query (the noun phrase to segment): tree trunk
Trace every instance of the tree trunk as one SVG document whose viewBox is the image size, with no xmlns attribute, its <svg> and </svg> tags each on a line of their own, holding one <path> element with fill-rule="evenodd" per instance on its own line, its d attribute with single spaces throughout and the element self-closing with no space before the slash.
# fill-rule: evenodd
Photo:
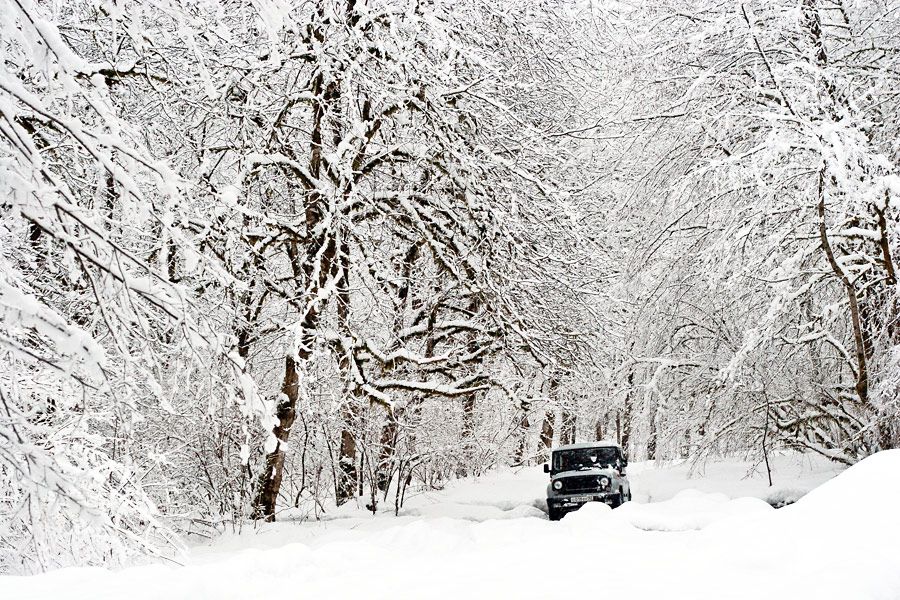
<svg viewBox="0 0 900 600">
<path fill-rule="evenodd" d="M 515 464 L 520 465 L 525 463 L 529 460 L 528 451 L 528 435 L 530 428 L 529 411 L 530 407 L 527 401 L 522 401 L 521 418 L 517 427 L 519 439 L 514 457 Z"/>
<path fill-rule="evenodd" d="M 553 413 L 548 410 L 544 416 L 540 437 L 541 445 L 544 451 L 544 458 L 545 460 L 549 458 L 550 450 L 552 447 L 552 443 L 554 434 L 553 421 Z"/>
<path fill-rule="evenodd" d="M 462 428 L 460 441 L 464 458 L 462 463 L 457 469 L 457 476 L 464 477 L 475 474 L 477 469 L 473 470 L 474 442 L 473 444 L 475 421 L 474 413 L 476 400 L 476 394 L 470 394 L 463 397 L 462 402 Z"/>
<path fill-rule="evenodd" d="M 855 389 L 862 404 L 868 404 L 868 350 L 872 341 L 863 328 L 856 287 L 836 260 L 831 244 L 828 238 L 825 214 L 825 192 L 826 168 L 822 167 L 818 172 L 817 191 L 817 209 L 819 220 L 819 231 L 822 248 L 834 273 L 846 290 L 850 308 L 856 354 L 856 378 Z M 806 29 L 814 49 L 814 61 L 819 68 L 824 69 L 828 66 L 828 57 L 822 33 L 822 24 L 815 0 L 804 0 L 801 7 Z M 847 107 L 847 100 L 827 76 L 823 81 L 823 87 L 831 103 L 824 108 L 836 122 L 841 118 L 839 108 Z M 886 257 L 889 273 L 894 269 L 888 252 Z"/>
<path fill-rule="evenodd" d="M 349 398 L 344 407 L 343 418 L 343 427 L 341 433 L 338 460 L 337 480 L 335 487 L 336 504 L 339 506 L 355 496 L 359 480 L 359 473 L 356 466 L 357 456 L 357 447 L 356 438 L 353 431 L 353 427 L 356 423 L 357 419 L 356 409 L 349 403 L 353 401 Z"/>
<path fill-rule="evenodd" d="M 359 474 L 356 467 L 357 453 L 356 439 L 353 430 L 359 419 L 359 413 L 356 403 L 356 386 L 351 375 L 351 363 L 354 359 L 349 348 L 345 348 L 339 361 L 341 370 L 345 375 L 345 381 L 349 382 L 345 394 L 343 417 L 344 425 L 341 434 L 338 463 L 340 480 L 336 484 L 336 502 L 339 506 L 354 496 L 358 485 L 360 485 Z M 339 328 L 343 334 L 349 336 L 350 328 L 349 257 L 350 249 L 347 241 L 341 241 L 339 254 L 340 276 L 337 292 L 337 309 Z"/>
<path fill-rule="evenodd" d="M 383 493 L 387 493 L 389 485 L 393 475 L 393 467 L 399 435 L 399 419 L 401 415 L 396 413 L 392 410 L 387 410 L 387 421 L 382 430 L 379 446 L 378 463 L 376 467 L 376 484 Z M 412 275 L 414 266 L 418 257 L 421 242 L 415 242 L 409 246 L 404 256 L 402 266 L 402 279 L 397 292 L 397 308 L 394 315 L 394 329 L 398 331 L 403 328 L 405 313 L 411 306 L 415 310 L 418 306 L 417 302 L 410 297 Z M 395 350 L 401 345 L 398 339 L 391 349 Z M 398 492 L 399 490 L 399 477 L 403 474 L 398 472 Z"/>
<path fill-rule="evenodd" d="M 620 422 L 617 418 L 617 431 L 619 444 L 626 456 L 629 454 L 628 450 L 630 442 L 632 424 L 633 386 L 634 374 L 633 371 L 629 373 L 627 380 L 627 390 L 623 409 Z"/>
<path fill-rule="evenodd" d="M 387 416 L 387 422 L 382 429 L 379 444 L 378 464 L 376 466 L 376 485 L 381 492 L 387 493 L 393 473 L 392 462 L 396 452 L 396 445 L 398 440 L 399 426 L 396 416 L 393 411 L 388 411 Z"/>
<path fill-rule="evenodd" d="M 462 400 L 462 422 L 461 443 L 465 460 L 459 473 L 463 476 L 470 475 L 473 460 L 475 444 L 473 442 L 475 434 L 475 409 L 478 393 L 465 395 Z M 473 355 L 477 354 L 479 347 L 477 336 L 472 332 L 468 344 L 468 352 Z M 477 315 L 480 308 L 480 302 L 476 296 L 470 301 L 468 309 L 471 315 Z"/>
<path fill-rule="evenodd" d="M 595 439 L 598 441 L 605 439 L 606 432 L 605 430 L 606 426 L 606 422 L 608 418 L 608 414 L 599 415 L 595 423 Z"/>
<path fill-rule="evenodd" d="M 541 435 L 541 445 L 546 451 L 545 458 L 549 461 L 550 451 L 552 449 L 554 434 L 554 424 L 556 417 L 555 411 L 552 407 L 557 405 L 557 394 L 559 383 L 555 377 L 549 380 L 549 387 L 547 395 L 551 402 L 551 406 L 546 409 L 542 426 Z"/>
<path fill-rule="evenodd" d="M 868 375 L 866 349 L 866 337 L 862 328 L 856 288 L 836 260 L 827 233 L 827 228 L 825 218 L 825 170 L 820 169 L 818 179 L 818 201 L 819 231 L 822 246 L 832 270 L 845 289 L 848 297 L 854 336 L 857 371 L 855 389 L 862 404 L 868 404 Z"/>
<path fill-rule="evenodd" d="M 322 301 L 317 299 L 320 290 L 324 288 L 334 267 L 337 244 L 333 236 L 324 232 L 320 226 L 324 221 L 327 208 L 326 201 L 318 190 L 313 189 L 308 191 L 305 201 L 304 214 L 306 232 L 318 232 L 306 241 L 302 253 L 298 239 L 287 241 L 287 249 L 295 280 L 302 280 L 304 289 L 297 306 L 304 311 L 296 356 L 302 363 L 311 358 L 315 342 L 316 332 L 322 308 Z M 259 489 L 253 504 L 254 517 L 274 521 L 275 505 L 280 487 L 284 462 L 284 451 L 282 446 L 287 443 L 299 393 L 299 381 L 295 359 L 290 353 L 285 360 L 285 379 L 282 391 L 283 395 L 275 412 L 280 423 L 272 430 L 278 441 L 275 450 L 266 456 L 266 470 L 259 480 Z M 319 177 L 322 167 L 322 129 L 326 111 L 323 101 L 315 102 L 311 135 L 310 158 L 310 171 L 314 177 Z M 313 90 L 316 96 L 326 101 L 333 99 L 335 84 L 324 85 L 324 75 L 320 74 L 314 79 Z"/>
<path fill-rule="evenodd" d="M 276 411 L 276 416 L 279 420 L 279 424 L 275 427 L 273 432 L 277 440 L 275 450 L 266 456 L 266 468 L 259 480 L 258 491 L 253 503 L 253 516 L 258 519 L 263 518 L 267 521 L 274 521 L 275 509 L 282 478 L 285 453 L 283 445 L 287 443 L 292 425 L 296 416 L 295 407 L 298 399 L 299 389 L 299 380 L 294 359 L 289 355 L 285 359 L 285 374 L 282 390 L 282 397 Z"/>
<path fill-rule="evenodd" d="M 576 439 L 576 414 L 568 408 L 564 408 L 562 415 L 562 423 L 560 441 L 560 445 L 565 445 L 575 443 Z"/>
</svg>

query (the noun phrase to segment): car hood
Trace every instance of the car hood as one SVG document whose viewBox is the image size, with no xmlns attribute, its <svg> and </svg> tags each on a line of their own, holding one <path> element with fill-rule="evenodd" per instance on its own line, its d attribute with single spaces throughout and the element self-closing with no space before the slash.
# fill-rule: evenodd
<svg viewBox="0 0 900 600">
<path fill-rule="evenodd" d="M 597 476 L 601 475 L 612 476 L 617 475 L 617 471 L 610 467 L 606 467 L 602 468 L 597 468 L 560 472 L 553 475 L 553 480 L 573 477 L 590 476 Z"/>
</svg>

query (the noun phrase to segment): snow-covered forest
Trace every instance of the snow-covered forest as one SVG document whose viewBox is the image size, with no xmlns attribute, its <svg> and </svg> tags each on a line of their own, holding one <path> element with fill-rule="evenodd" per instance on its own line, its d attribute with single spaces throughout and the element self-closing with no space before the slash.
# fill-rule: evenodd
<svg viewBox="0 0 900 600">
<path fill-rule="evenodd" d="M 31 574 L 69 565 L 120 565 L 282 516 L 313 521 L 350 503 L 399 514 L 409 496 L 502 467 L 539 465 L 559 443 L 615 439 L 635 462 L 735 458 L 762 465 L 784 450 L 845 466 L 900 444 L 900 333 L 897 273 L 900 135 L 900 0 L 621 0 L 0 0 L 0 573 Z"/>
</svg>

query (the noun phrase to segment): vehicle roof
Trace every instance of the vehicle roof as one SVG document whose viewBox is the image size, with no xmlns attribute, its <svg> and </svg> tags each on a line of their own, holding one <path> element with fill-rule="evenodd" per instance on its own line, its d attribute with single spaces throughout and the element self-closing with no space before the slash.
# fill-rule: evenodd
<svg viewBox="0 0 900 600">
<path fill-rule="evenodd" d="M 615 441 L 605 440 L 601 440 L 602 441 L 584 442 L 569 444 L 553 449 L 554 452 L 562 450 L 569 450 L 604 447 L 619 447 Z"/>
</svg>

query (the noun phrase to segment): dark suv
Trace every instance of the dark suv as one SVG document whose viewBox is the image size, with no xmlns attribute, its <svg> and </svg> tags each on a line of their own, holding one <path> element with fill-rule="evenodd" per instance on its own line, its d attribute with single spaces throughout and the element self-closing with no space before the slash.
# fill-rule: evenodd
<svg viewBox="0 0 900 600">
<path fill-rule="evenodd" d="M 547 488 L 547 499 L 549 518 L 554 521 L 562 518 L 565 514 L 576 510 L 586 503 L 594 501 L 605 502 L 614 508 L 631 499 L 630 485 L 625 473 L 627 462 L 620 447 L 613 442 L 601 442 L 581 443 L 563 446 L 553 451 L 551 464 L 544 464 L 544 471 L 551 474 L 551 481 Z"/>
</svg>

